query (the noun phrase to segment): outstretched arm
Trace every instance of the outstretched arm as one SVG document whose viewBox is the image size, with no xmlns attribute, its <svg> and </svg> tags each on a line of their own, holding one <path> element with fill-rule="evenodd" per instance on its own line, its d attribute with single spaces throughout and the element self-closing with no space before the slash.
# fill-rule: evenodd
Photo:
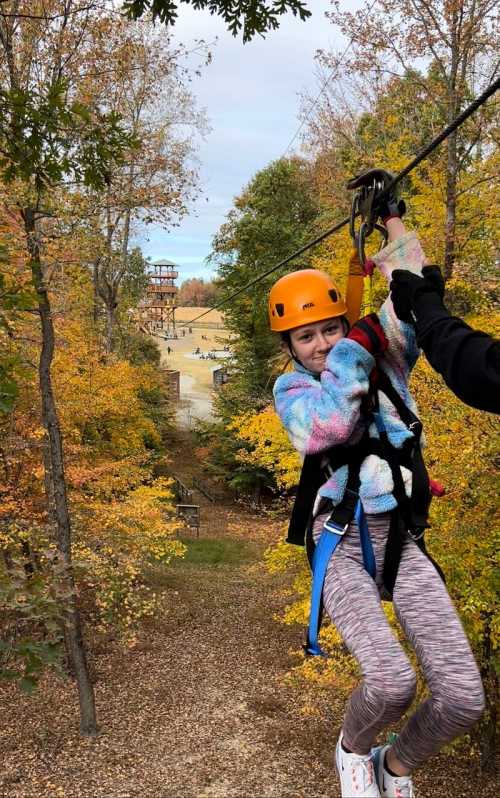
<svg viewBox="0 0 500 798">
<path fill-rule="evenodd" d="M 389 241 L 386 247 L 371 257 L 389 284 L 394 270 L 403 269 L 419 276 L 427 260 L 415 232 L 407 232 L 403 222 L 400 218 L 392 218 L 387 220 L 386 224 L 389 235 Z M 401 374 L 402 379 L 406 380 L 419 355 L 419 351 L 414 330 L 411 324 L 402 322 L 396 314 L 389 294 L 379 312 L 380 321 L 387 337 L 389 344 L 388 349 L 384 356 L 394 369 Z"/>
<path fill-rule="evenodd" d="M 411 275 L 404 271 L 395 270 L 391 284 L 391 293 L 395 310 L 399 317 L 412 322 L 415 327 L 417 339 L 432 367 L 442 375 L 449 388 L 464 402 L 472 407 L 500 414 L 500 342 L 480 331 L 474 330 L 462 320 L 451 315 L 443 303 L 444 283 L 439 269 L 433 265 L 423 269 L 423 278 Z"/>
</svg>

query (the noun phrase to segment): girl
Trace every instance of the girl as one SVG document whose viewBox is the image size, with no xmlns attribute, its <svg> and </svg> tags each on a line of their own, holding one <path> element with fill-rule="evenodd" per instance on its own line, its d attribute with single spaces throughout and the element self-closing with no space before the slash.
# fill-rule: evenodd
<svg viewBox="0 0 500 798">
<path fill-rule="evenodd" d="M 426 524 L 428 480 L 420 453 L 419 424 L 407 381 L 418 356 L 413 327 L 397 319 L 389 296 L 383 304 L 379 320 L 374 313 L 349 328 L 344 301 L 329 276 L 312 269 L 285 275 L 271 289 L 269 309 L 271 328 L 280 334 L 293 359 L 294 371 L 278 377 L 274 389 L 276 409 L 295 447 L 305 458 L 288 540 L 297 543 L 297 525 L 308 526 L 308 545 L 339 542 L 331 557 L 324 560 L 325 576 L 319 591 L 323 605 L 361 669 L 364 678 L 349 700 L 335 755 L 342 796 L 413 798 L 411 772 L 458 735 L 465 733 L 484 711 L 484 697 L 480 676 L 468 642 L 438 570 L 425 551 L 421 535 Z M 431 694 L 409 719 L 394 744 L 370 750 L 378 734 L 388 725 L 400 719 L 415 697 L 416 676 L 381 607 L 381 598 L 391 598 L 400 624 L 416 652 Z M 415 233 L 407 233 L 400 218 L 387 218 L 388 245 L 372 259 L 389 282 L 392 270 L 401 267 L 420 275 L 425 258 Z M 321 653 L 311 635 L 308 644 L 309 653 Z"/>
</svg>

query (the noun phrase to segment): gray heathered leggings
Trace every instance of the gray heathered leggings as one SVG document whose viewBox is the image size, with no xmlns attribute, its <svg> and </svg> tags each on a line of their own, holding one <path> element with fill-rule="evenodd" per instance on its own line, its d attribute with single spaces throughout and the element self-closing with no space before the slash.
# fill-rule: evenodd
<svg viewBox="0 0 500 798">
<path fill-rule="evenodd" d="M 431 694 L 408 720 L 394 745 L 394 753 L 409 770 L 419 766 L 444 745 L 468 730 L 484 711 L 484 694 L 479 673 L 460 621 L 445 587 L 432 564 L 411 539 L 404 546 L 393 596 L 395 612 L 407 638 L 415 650 Z M 360 754 L 368 754 L 380 730 L 401 718 L 415 696 L 416 678 L 408 658 L 387 621 L 381 606 L 381 576 L 390 518 L 389 514 L 366 516 L 378 568 L 375 582 L 364 569 L 357 525 L 353 523 L 335 552 L 328 566 L 323 594 L 324 606 L 351 653 L 359 662 L 364 677 L 348 702 L 343 728 L 346 747 Z M 314 521 L 313 536 L 317 541 L 327 515 L 321 515 Z"/>
</svg>

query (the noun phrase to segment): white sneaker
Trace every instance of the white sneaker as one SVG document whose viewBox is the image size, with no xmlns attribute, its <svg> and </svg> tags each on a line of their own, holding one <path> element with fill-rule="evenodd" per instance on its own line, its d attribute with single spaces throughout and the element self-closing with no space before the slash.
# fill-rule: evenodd
<svg viewBox="0 0 500 798">
<path fill-rule="evenodd" d="M 377 785 L 373 763 L 371 755 L 359 755 L 352 753 L 347 753 L 341 746 L 343 734 L 341 733 L 336 747 L 335 756 L 336 767 L 338 772 L 341 784 L 341 792 L 342 798 L 380 798 L 380 793 Z"/>
<path fill-rule="evenodd" d="M 371 753 L 381 798 L 415 798 L 414 793 L 412 780 L 410 776 L 403 776 L 395 777 L 388 773 L 384 767 L 385 759 L 385 755 L 390 746 L 386 745 L 372 749 Z"/>
</svg>

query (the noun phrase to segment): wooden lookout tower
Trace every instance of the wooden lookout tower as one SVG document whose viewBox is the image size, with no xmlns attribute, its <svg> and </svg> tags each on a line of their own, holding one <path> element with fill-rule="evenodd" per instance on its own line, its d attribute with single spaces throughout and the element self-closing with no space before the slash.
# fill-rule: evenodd
<svg viewBox="0 0 500 798">
<path fill-rule="evenodd" d="M 149 274 L 149 282 L 144 303 L 141 308 L 141 312 L 144 327 L 150 332 L 160 330 L 165 331 L 168 336 L 175 336 L 175 318 L 177 287 L 174 283 L 178 276 L 178 270 L 176 264 L 168 260 L 158 260 L 152 264 Z"/>
</svg>

